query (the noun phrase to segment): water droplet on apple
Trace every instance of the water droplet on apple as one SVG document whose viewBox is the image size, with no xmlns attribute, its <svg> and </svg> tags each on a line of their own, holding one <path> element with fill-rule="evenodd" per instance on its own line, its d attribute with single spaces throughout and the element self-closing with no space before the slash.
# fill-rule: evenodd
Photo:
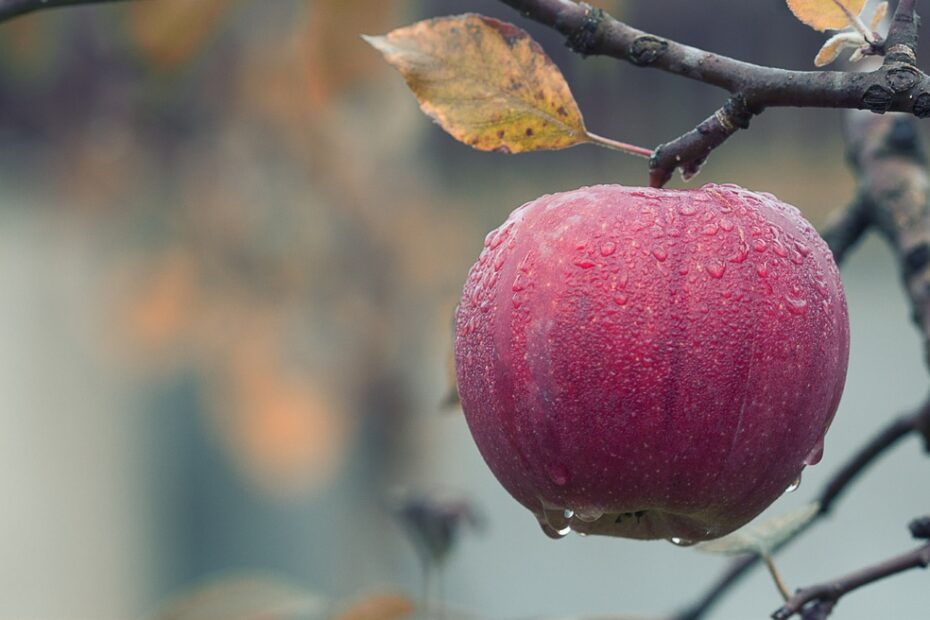
<svg viewBox="0 0 930 620">
<path fill-rule="evenodd" d="M 690 540 L 677 537 L 672 537 L 666 540 L 677 546 L 686 547 L 695 545 L 697 541 Z"/>
<path fill-rule="evenodd" d="M 620 293 L 614 297 L 614 302 L 618 305 L 623 306 L 628 303 L 628 295 Z"/>
<path fill-rule="evenodd" d="M 800 472 L 797 477 L 785 490 L 786 493 L 791 493 L 795 491 L 800 487 L 802 479 Z"/>
<path fill-rule="evenodd" d="M 798 315 L 802 315 L 806 313 L 808 304 L 806 300 L 799 298 L 795 298 L 788 295 L 784 296 L 786 307 L 791 314 Z"/>
<path fill-rule="evenodd" d="M 752 246 L 755 251 L 762 253 L 767 250 L 768 244 L 762 239 L 756 239 L 752 241 Z"/>
<path fill-rule="evenodd" d="M 768 275 L 769 271 L 767 263 L 763 262 L 756 266 L 756 270 L 758 275 L 763 278 Z"/>
<path fill-rule="evenodd" d="M 720 279 L 724 274 L 726 269 L 726 265 L 718 259 L 711 259 L 706 265 L 706 270 L 710 276 L 716 279 Z"/>
<path fill-rule="evenodd" d="M 559 486 L 565 486 L 569 481 L 569 474 L 567 469 L 562 464 L 551 464 L 548 468 L 548 474 L 552 482 Z"/>
<path fill-rule="evenodd" d="M 656 247 L 652 249 L 652 254 L 658 261 L 663 262 L 668 258 L 668 254 L 667 250 L 661 247 Z"/>
<path fill-rule="evenodd" d="M 617 247 L 615 242 L 611 241 L 607 241 L 602 243 L 600 247 L 600 254 L 605 257 L 610 256 L 615 253 Z"/>
<path fill-rule="evenodd" d="M 568 508 L 564 509 L 563 514 L 564 518 L 570 521 L 575 515 L 575 513 L 571 508 Z"/>
<path fill-rule="evenodd" d="M 824 442 L 821 438 L 804 460 L 804 464 L 811 466 L 818 464 L 822 459 L 824 452 Z"/>
<path fill-rule="evenodd" d="M 682 203 L 679 207 L 679 211 L 682 215 L 687 216 L 691 216 L 697 214 L 697 206 L 692 202 L 687 201 Z"/>
<path fill-rule="evenodd" d="M 584 523 L 592 523 L 603 517 L 603 512 L 597 509 L 586 509 L 584 510 L 579 510 L 575 512 L 575 518 Z"/>
<path fill-rule="evenodd" d="M 588 259 L 584 258 L 582 259 L 578 259 L 574 261 L 575 265 L 583 269 L 588 269 L 594 267 L 596 263 Z"/>
<path fill-rule="evenodd" d="M 542 521 L 539 523 L 545 535 L 552 539 L 557 540 L 565 538 L 571 531 L 571 526 L 565 526 L 564 528 L 558 529 L 546 522 Z"/>
<path fill-rule="evenodd" d="M 811 252 L 810 248 L 806 245 L 800 242 L 795 242 L 795 248 L 802 256 L 807 257 Z"/>
</svg>

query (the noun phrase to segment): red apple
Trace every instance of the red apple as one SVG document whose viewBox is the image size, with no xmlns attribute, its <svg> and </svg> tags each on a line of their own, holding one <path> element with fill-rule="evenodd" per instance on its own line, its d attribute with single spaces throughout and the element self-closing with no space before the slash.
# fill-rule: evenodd
<svg viewBox="0 0 930 620">
<path fill-rule="evenodd" d="M 547 534 L 557 537 L 570 531 L 644 539 L 664 538 L 683 543 L 720 537 L 749 522 L 797 480 L 803 468 L 820 460 L 825 434 L 840 400 L 848 364 L 848 316 L 841 281 L 829 248 L 797 209 L 771 197 L 726 184 L 681 191 L 606 185 L 544 196 L 515 210 L 503 226 L 489 234 L 477 263 L 471 268 L 456 318 L 456 370 L 462 406 L 479 451 L 503 486 L 538 518 Z"/>
</svg>

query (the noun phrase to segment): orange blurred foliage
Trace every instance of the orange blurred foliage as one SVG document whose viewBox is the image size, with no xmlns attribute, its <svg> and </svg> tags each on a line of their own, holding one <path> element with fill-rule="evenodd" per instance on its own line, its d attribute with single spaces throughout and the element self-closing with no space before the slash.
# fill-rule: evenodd
<svg viewBox="0 0 930 620">
<path fill-rule="evenodd" d="M 401 594 L 392 593 L 370 594 L 351 603 L 346 609 L 331 616 L 330 620 L 399 620 L 411 617 L 416 609 L 414 602 L 408 597 Z"/>
<path fill-rule="evenodd" d="M 345 458 L 353 424 L 348 412 L 334 404 L 333 399 L 309 377 L 283 366 L 272 340 L 243 333 L 224 376 L 215 385 L 221 388 L 211 409 L 215 430 L 231 449 L 230 454 L 246 477 L 265 491 L 280 498 L 299 496 L 319 488 L 333 479 Z"/>
<path fill-rule="evenodd" d="M 154 66 L 164 71 L 178 68 L 203 48 L 219 26 L 231 7 L 235 4 L 235 0 L 159 0 L 155 2 L 139 2 L 130 4 L 129 27 L 131 35 L 145 58 Z"/>
</svg>

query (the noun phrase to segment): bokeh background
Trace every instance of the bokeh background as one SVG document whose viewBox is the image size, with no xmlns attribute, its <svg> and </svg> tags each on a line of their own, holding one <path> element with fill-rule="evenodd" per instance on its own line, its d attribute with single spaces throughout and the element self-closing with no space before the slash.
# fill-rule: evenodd
<svg viewBox="0 0 930 620">
<path fill-rule="evenodd" d="M 456 143 L 423 116 L 400 78 L 358 35 L 386 32 L 424 17 L 475 11 L 516 22 L 536 36 L 564 71 L 593 132 L 650 147 L 688 130 L 720 105 L 723 93 L 700 84 L 605 59 L 574 57 L 555 36 L 492 0 L 147 0 L 135 3 L 45 11 L 0 25 L 0 604 L 0 618 L 143 618 L 206 583 L 238 583 L 199 599 L 214 617 L 239 617 L 263 596 L 299 592 L 305 617 L 399 618 L 405 597 L 420 598 L 424 579 L 416 549 L 394 513 L 402 496 L 461 497 L 470 500 L 484 527 L 466 529 L 445 564 L 442 598 L 449 607 L 476 617 L 510 619 L 672 611 L 702 591 L 727 561 L 668 544 L 572 537 L 552 542 L 492 478 L 472 442 L 460 411 L 448 406 L 451 317 L 464 277 L 485 237 L 513 208 L 543 193 L 600 182 L 645 183 L 644 161 L 592 147 L 517 156 L 481 153 Z M 880 239 L 869 238 L 843 266 L 853 327 L 849 383 L 820 464 L 806 472 L 801 488 L 769 509 L 773 515 L 801 505 L 867 434 L 926 395 L 926 373 L 892 258 Z M 717 152 L 695 182 L 735 182 L 793 202 L 817 225 L 852 196 L 854 184 L 844 165 L 839 112 L 771 109 Z M 827 520 L 781 556 L 780 565 L 791 587 L 818 581 L 911 547 L 906 521 L 928 511 L 928 463 L 913 439 L 878 464 Z M 795 21 L 781 0 L 602 0 L 596 3 L 642 29 L 755 62 L 806 70 L 824 38 Z M 880 583 L 842 600 L 836 618 L 924 618 L 930 603 L 927 575 L 917 572 Z M 760 571 L 719 607 L 718 618 L 764 617 L 779 605 L 778 594 Z"/>
</svg>

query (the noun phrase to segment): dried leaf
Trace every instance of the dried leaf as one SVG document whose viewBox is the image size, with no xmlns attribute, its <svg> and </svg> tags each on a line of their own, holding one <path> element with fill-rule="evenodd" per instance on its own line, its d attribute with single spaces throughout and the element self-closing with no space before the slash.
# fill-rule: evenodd
<svg viewBox="0 0 930 620">
<path fill-rule="evenodd" d="M 695 549 L 711 554 L 734 555 L 746 553 L 754 553 L 760 555 L 767 555 L 775 548 L 788 539 L 816 516 L 820 509 L 820 502 L 812 502 L 794 511 L 768 520 L 756 526 L 747 526 L 719 539 L 698 543 Z"/>
<path fill-rule="evenodd" d="M 883 1 L 876 6 L 870 25 L 872 31 L 876 31 L 881 24 L 888 11 L 889 5 L 888 1 Z"/>
<path fill-rule="evenodd" d="M 480 150 L 513 153 L 528 151 L 564 148 L 592 140 L 585 129 L 580 111 L 561 72 L 535 41 L 524 31 L 510 24 L 474 14 L 428 20 L 395 30 L 384 36 L 364 37 L 401 73 L 419 101 L 421 108 L 455 138 Z"/>
<path fill-rule="evenodd" d="M 845 32 L 833 36 L 826 41 L 815 58 L 814 62 L 815 66 L 820 67 L 827 65 L 836 60 L 843 48 L 848 47 L 857 47 L 866 43 L 860 34 L 851 32 Z"/>
<path fill-rule="evenodd" d="M 802 22 L 818 31 L 843 29 L 850 25 L 850 20 L 847 14 L 837 5 L 841 2 L 852 14 L 859 15 L 863 8 L 866 0 L 787 0 L 788 9 Z"/>
</svg>

